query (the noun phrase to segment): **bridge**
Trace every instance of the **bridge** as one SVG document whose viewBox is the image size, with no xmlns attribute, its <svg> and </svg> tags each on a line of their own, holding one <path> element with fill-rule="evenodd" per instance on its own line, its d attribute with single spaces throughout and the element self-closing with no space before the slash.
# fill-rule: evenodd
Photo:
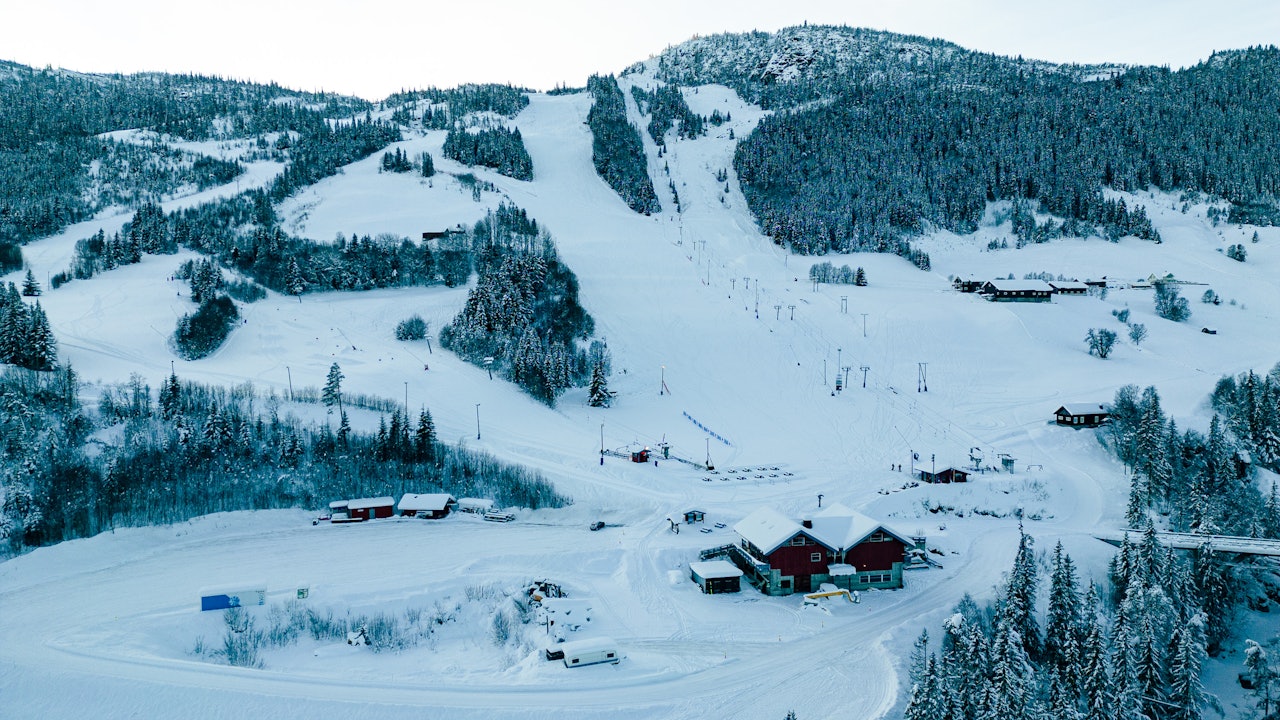
<svg viewBox="0 0 1280 720">
<path fill-rule="evenodd" d="M 1160 531 L 1156 533 L 1158 541 L 1164 546 L 1182 550 L 1192 550 L 1207 545 L 1214 551 L 1246 555 L 1280 557 L 1280 540 L 1239 536 L 1206 535 L 1202 534 Z M 1122 543 L 1124 535 L 1128 534 L 1132 543 L 1140 542 L 1145 531 L 1132 529 L 1106 532 L 1096 532 L 1093 537 L 1118 547 Z"/>
</svg>

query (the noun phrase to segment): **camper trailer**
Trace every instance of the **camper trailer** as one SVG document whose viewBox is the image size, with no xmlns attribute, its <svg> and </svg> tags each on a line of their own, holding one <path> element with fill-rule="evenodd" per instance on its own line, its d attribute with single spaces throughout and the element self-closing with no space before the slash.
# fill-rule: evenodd
<svg viewBox="0 0 1280 720">
<path fill-rule="evenodd" d="M 606 663 L 617 664 L 620 659 L 616 644 L 612 639 L 604 637 L 593 638 L 562 643 L 555 647 L 564 655 L 562 659 L 565 667 L 579 667 L 587 665 Z"/>
</svg>

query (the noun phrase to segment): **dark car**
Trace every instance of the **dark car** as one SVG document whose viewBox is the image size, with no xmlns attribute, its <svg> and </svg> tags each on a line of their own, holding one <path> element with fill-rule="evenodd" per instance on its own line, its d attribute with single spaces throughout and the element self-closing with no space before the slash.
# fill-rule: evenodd
<svg viewBox="0 0 1280 720">
<path fill-rule="evenodd" d="M 597 531 L 605 527 L 605 523 L 602 521 L 594 521 L 589 526 L 590 531 Z"/>
</svg>

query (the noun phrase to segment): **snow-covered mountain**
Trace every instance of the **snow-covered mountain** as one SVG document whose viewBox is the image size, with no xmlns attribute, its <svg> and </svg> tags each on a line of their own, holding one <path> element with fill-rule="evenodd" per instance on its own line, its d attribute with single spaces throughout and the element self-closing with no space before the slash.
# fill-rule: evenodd
<svg viewBox="0 0 1280 720">
<path fill-rule="evenodd" d="M 688 42 L 620 76 L 631 121 L 645 127 L 629 88 L 677 79 L 693 112 L 731 117 L 696 139 L 643 140 L 649 170 L 666 211 L 647 216 L 630 211 L 593 169 L 589 94 L 536 94 L 513 119 L 534 164 L 532 182 L 443 158 L 446 131 L 410 124 L 388 150 L 435 157 L 436 177 L 381 172 L 378 152 L 294 194 L 275 208 L 287 231 L 327 243 L 341 234 L 421 238 L 423 232 L 474 224 L 504 201 L 525 209 L 552 238 L 613 356 L 613 408 L 589 407 L 585 388 L 571 389 L 551 408 L 437 346 L 395 340 L 396 323 L 417 313 L 437 332 L 462 308 L 469 288 L 442 286 L 268 296 L 238 307 L 244 321 L 212 356 L 192 362 L 176 357 L 168 340 L 177 319 L 193 307 L 174 269 L 197 254 L 157 255 L 46 291 L 40 298 L 66 359 L 90 385 L 89 404 L 105 386 L 138 377 L 155 388 L 170 374 L 213 385 L 254 384 L 283 415 L 330 423 L 321 407 L 285 400 L 295 387 L 322 385 L 332 363 L 341 364 L 347 391 L 432 410 L 440 437 L 538 470 L 574 502 L 565 508 L 515 512 L 513 523 L 487 523 L 459 512 L 439 522 L 402 519 L 345 525 L 310 522 L 323 508 L 225 513 L 159 527 L 126 528 L 38 549 L 0 564 L 0 698 L 12 718 L 231 716 L 390 718 L 424 712 L 463 718 L 759 718 L 888 717 L 901 707 L 907 649 L 923 627 L 934 629 L 966 593 L 985 600 L 1010 566 L 1022 525 L 1043 550 L 1063 541 L 1085 577 L 1102 582 L 1112 550 L 1093 533 L 1123 527 L 1128 473 L 1091 431 L 1055 426 L 1052 413 L 1063 403 L 1107 403 L 1123 385 L 1156 386 L 1179 427 L 1208 428 L 1207 398 L 1221 376 L 1271 368 L 1280 357 L 1277 307 L 1280 228 L 1221 224 L 1213 198 L 1151 191 L 1107 194 L 1145 208 L 1164 242 L 1065 238 L 1012 250 L 1011 207 L 995 202 L 971 236 L 937 230 L 916 240 L 933 260 L 928 272 L 893 254 L 794 257 L 761 233 L 731 172 L 735 148 L 769 112 L 728 87 L 810 81 L 874 66 L 890 73 L 968 53 L 950 43 L 859 31 L 797 27 L 775 35 L 717 36 Z M 942 567 L 908 572 L 904 590 L 865 592 L 857 604 L 760 595 L 703 595 L 688 577 L 701 549 L 736 542 L 733 524 L 763 505 L 796 519 L 837 501 L 927 539 Z M 227 667 L 214 650 L 228 635 L 220 614 L 199 612 L 201 590 L 263 583 L 272 609 L 251 610 L 260 631 L 279 626 L 290 612 L 311 617 L 413 618 L 414 643 L 381 654 L 323 634 L 263 652 L 261 669 Z M 530 581 L 546 579 L 593 603 L 583 636 L 612 636 L 625 657 L 621 663 L 569 670 L 543 658 L 550 631 L 515 609 Z M 954 290 L 952 278 L 1023 278 L 1028 275 L 1107 280 L 1108 291 L 1035 303 L 997 303 Z M 167 212 L 268 185 L 283 169 L 250 141 L 173 142 L 182 149 L 253 160 L 238 180 L 196 193 L 189 187 L 162 198 Z M 23 257 L 41 283 L 70 265 L 77 239 L 119 230 L 132 213 L 116 208 L 24 245 Z M 1147 278 L 1172 273 L 1193 303 L 1190 323 L 1158 318 Z M 1119 311 L 1151 333 L 1140 345 L 1122 339 L 1107 360 L 1091 355 L 1083 338 L 1095 327 L 1124 331 Z M 810 283 L 809 268 L 820 261 L 865 268 L 866 287 Z M 927 485 L 911 477 L 912 467 L 971 466 L 981 468 L 968 484 Z M 1226 657 L 1210 681 L 1228 707 L 1247 702 L 1230 690 L 1238 657 Z M 675 457 L 642 464 L 604 453 L 664 445 Z M 672 519 L 691 509 L 706 511 L 706 522 L 673 532 Z M 353 410 L 352 424 L 372 433 L 381 417 Z M 1246 263 L 1222 252 L 1235 243 L 1249 248 Z M 1274 634 L 1275 627 L 1253 614 L 1249 630 Z M 1195 302 L 1211 288 L 1222 304 Z"/>
</svg>

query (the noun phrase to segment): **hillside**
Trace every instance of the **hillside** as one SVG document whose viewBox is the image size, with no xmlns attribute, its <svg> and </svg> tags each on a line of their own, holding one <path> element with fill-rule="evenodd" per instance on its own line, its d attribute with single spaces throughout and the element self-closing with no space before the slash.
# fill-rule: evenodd
<svg viewBox="0 0 1280 720">
<path fill-rule="evenodd" d="M 1067 402 L 1109 402 L 1124 385 L 1155 386 L 1178 426 L 1208 432 L 1208 398 L 1221 376 L 1270 369 L 1280 357 L 1276 316 L 1280 228 L 1221 223 L 1221 198 L 1141 188 L 1097 190 L 1108 200 L 1142 207 L 1161 240 L 1064 236 L 1019 244 L 1010 200 L 984 203 L 966 234 L 924 225 L 911 241 L 932 260 L 927 271 L 894 254 L 791 255 L 763 233 L 735 169 L 735 155 L 757 127 L 777 116 L 734 89 L 718 63 L 788 82 L 797 64 L 742 39 L 741 53 L 691 65 L 683 98 L 696 114 L 732 117 L 695 138 L 641 139 L 664 212 L 636 214 L 599 178 L 593 165 L 589 94 L 528 94 L 529 104 L 500 119 L 469 109 L 466 122 L 515 125 L 533 165 L 532 181 L 446 158 L 447 129 L 430 126 L 438 98 L 408 98 L 368 112 L 369 122 L 394 122 L 400 138 L 291 191 L 271 209 L 280 232 L 301 242 L 338 245 L 338 234 L 418 240 L 423 232 L 475 225 L 505 202 L 524 209 L 552 239 L 612 357 L 613 408 L 590 408 L 585 387 L 570 388 L 551 406 L 433 344 L 395 341 L 396 323 L 416 313 L 436 332 L 458 314 L 475 282 L 290 294 L 270 289 L 260 301 L 237 304 L 243 321 L 211 356 L 194 362 L 177 358 L 168 341 L 176 320 L 194 308 L 174 269 L 199 254 L 189 246 L 67 283 L 40 296 L 64 359 L 90 384 L 81 393 L 92 408 L 104 387 L 136 376 L 157 389 L 168 375 L 225 387 L 247 382 L 278 397 L 278 413 L 325 426 L 331 421 L 318 405 L 286 401 L 295 388 L 321 386 L 333 362 L 341 365 L 346 391 L 431 410 L 441 439 L 537 470 L 573 502 L 567 508 L 520 509 L 507 525 L 456 515 L 437 523 L 403 520 L 346 525 L 311 524 L 322 507 L 217 514 L 150 528 L 124 528 L 35 550 L 0 564 L 0 693 L 15 717 L 162 716 L 179 706 L 190 718 L 228 715 L 402 717 L 408 708 L 460 717 L 781 717 L 894 716 L 904 700 L 908 647 L 922 628 L 935 629 L 966 594 L 990 600 L 1015 556 L 1021 525 L 1045 552 L 1061 540 L 1085 578 L 1104 583 L 1113 550 L 1092 533 L 1123 526 L 1130 474 L 1091 431 L 1054 426 L 1053 411 Z M 837 501 L 927 538 L 943 567 L 909 572 L 904 590 L 865 592 L 860 603 L 805 608 L 797 597 L 703 596 L 687 577 L 698 550 L 735 541 L 732 525 L 760 506 L 797 518 Z M 277 606 L 308 586 L 310 607 L 341 617 L 385 612 L 443 618 L 420 645 L 378 654 L 331 637 L 264 652 L 263 669 L 230 668 L 199 648 L 222 644 L 222 618 L 197 612 L 200 589 L 261 581 Z M 548 629 L 516 621 L 503 639 L 493 629 L 528 581 L 547 578 L 596 603 L 590 633 L 612 635 L 626 654 L 621 665 L 568 670 L 539 658 Z M 246 172 L 214 187 L 173 187 L 159 199 L 166 213 L 272 186 L 285 168 L 248 137 L 222 140 L 215 149 Z M 1043 303 L 995 303 L 953 290 L 951 278 L 1045 275 L 1113 280 L 1110 291 Z M 41 282 L 70 265 L 78 239 L 119 230 L 133 212 L 107 209 L 22 245 L 23 258 Z M 1168 273 L 1185 282 L 1193 317 L 1179 324 L 1155 316 L 1152 289 L 1136 281 Z M 987 467 L 1013 457 L 1013 472 L 985 471 L 963 486 L 914 483 L 911 467 L 966 466 L 976 453 Z M 1140 346 L 1122 339 L 1106 360 L 1091 355 L 1083 339 L 1093 327 L 1125 331 L 1114 311 L 1151 330 Z M 965 51 L 937 41 L 897 38 L 858 57 L 959 58 Z M 821 260 L 866 268 L 867 287 L 810 283 L 809 268 Z M 630 87 L 654 88 L 675 69 L 638 68 L 618 78 L 632 124 L 645 127 Z M 1230 687 L 1240 659 L 1238 642 L 1213 669 L 1212 687 L 1232 713 L 1247 701 Z M 436 174 L 382 172 L 381 155 L 433 156 Z M 609 455 L 662 443 L 680 460 L 640 464 Z M 707 512 L 706 532 L 672 532 L 669 519 L 695 508 Z M 210 154 L 216 144 L 168 137 L 173 149 Z M 1274 634 L 1274 624 L 1251 612 L 1241 624 L 1250 632 Z M 352 410 L 352 425 L 373 433 L 379 413 Z M 1249 249 L 1243 264 L 1223 252 L 1237 243 Z M 1206 288 L 1224 298 L 1220 306 L 1196 302 Z M 121 141 L 146 144 L 157 136 L 139 131 Z M 1032 208 L 1033 223 L 1062 222 Z M 805 76 L 824 77 L 816 59 Z M 21 284 L 23 269 L 0 278 Z"/>
</svg>

